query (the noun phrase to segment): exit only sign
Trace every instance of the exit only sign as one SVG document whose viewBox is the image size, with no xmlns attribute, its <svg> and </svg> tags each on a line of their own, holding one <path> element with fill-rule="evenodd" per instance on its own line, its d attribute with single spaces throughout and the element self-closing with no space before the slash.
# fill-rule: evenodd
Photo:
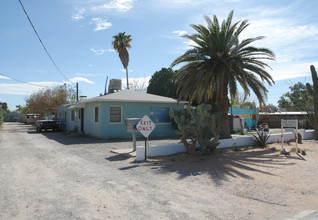
<svg viewBox="0 0 318 220">
<path fill-rule="evenodd" d="M 155 125 L 150 118 L 146 115 L 139 121 L 139 122 L 136 126 L 137 130 L 141 133 L 142 133 L 144 137 L 148 137 L 155 128 Z"/>
</svg>

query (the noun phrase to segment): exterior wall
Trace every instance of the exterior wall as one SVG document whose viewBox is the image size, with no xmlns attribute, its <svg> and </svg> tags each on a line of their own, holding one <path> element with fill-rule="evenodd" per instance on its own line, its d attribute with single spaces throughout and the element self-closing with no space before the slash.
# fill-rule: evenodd
<svg viewBox="0 0 318 220">
<path fill-rule="evenodd" d="M 84 110 L 84 133 L 88 135 L 96 137 L 101 138 L 101 126 L 103 122 L 102 118 L 102 114 L 101 114 L 103 110 L 101 108 L 101 103 L 99 102 L 94 102 L 92 103 L 87 103 L 86 107 Z M 98 107 L 99 109 L 98 116 L 99 120 L 96 124 L 94 121 L 95 111 L 95 107 Z"/>
<path fill-rule="evenodd" d="M 76 110 L 78 112 L 78 109 L 71 109 L 67 108 L 70 106 L 66 105 L 62 105 L 64 106 L 59 106 L 57 110 L 57 115 L 56 115 L 60 122 L 63 130 L 68 131 L 80 132 L 80 121 L 78 118 L 78 114 L 74 121 L 71 121 L 71 112 L 72 110 Z"/>
<path fill-rule="evenodd" d="M 145 115 L 151 116 L 151 107 L 166 108 L 172 108 L 176 110 L 183 109 L 183 104 L 178 105 L 174 104 L 156 103 L 139 103 L 117 102 L 95 102 L 93 103 L 87 103 L 85 110 L 84 123 L 84 132 L 89 135 L 105 139 L 122 138 L 128 138 L 132 137 L 132 134 L 126 131 L 125 123 L 124 118 L 141 118 Z M 168 136 L 175 136 L 174 130 L 171 125 L 171 123 L 156 123 L 156 129 L 151 133 L 150 137 Z M 122 119 L 120 123 L 110 123 L 110 107 L 112 106 L 117 107 L 121 107 L 121 119 Z M 97 123 L 94 122 L 94 117 L 95 107 L 99 107 L 99 122 Z M 138 132 L 136 137 L 142 137 L 142 135 Z"/>
<path fill-rule="evenodd" d="M 259 114 L 258 110 L 250 109 L 232 109 L 232 114 L 235 115 L 239 115 L 243 117 L 246 124 L 244 127 L 249 127 L 249 128 L 253 127 L 257 127 L 258 119 L 258 114 Z M 231 113 L 231 111 L 230 109 L 228 113 Z"/>
</svg>

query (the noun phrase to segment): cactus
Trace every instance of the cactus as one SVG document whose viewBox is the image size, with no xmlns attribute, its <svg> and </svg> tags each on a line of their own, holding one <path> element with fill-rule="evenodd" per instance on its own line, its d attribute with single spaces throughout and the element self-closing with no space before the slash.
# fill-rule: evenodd
<svg viewBox="0 0 318 220">
<path fill-rule="evenodd" d="M 308 92 L 313 96 L 314 104 L 314 129 L 315 131 L 314 136 L 315 140 L 318 140 L 318 78 L 317 73 L 314 66 L 312 64 L 310 67 L 313 82 L 313 86 L 311 86 L 308 82 L 306 85 Z"/>
<path fill-rule="evenodd" d="M 181 140 L 184 144 L 186 150 L 188 154 L 194 154 L 196 149 L 196 144 L 199 143 L 199 152 L 202 154 L 206 154 L 213 153 L 218 145 L 219 131 L 220 118 L 220 113 L 210 114 L 211 107 L 211 105 L 200 104 L 196 109 L 192 109 L 188 106 L 186 110 L 190 117 L 186 117 L 185 114 L 178 115 L 172 110 L 170 110 L 170 115 L 175 121 L 178 125 L 178 129 L 176 130 L 176 134 L 181 135 Z M 187 139 L 192 140 L 188 143 Z"/>
</svg>

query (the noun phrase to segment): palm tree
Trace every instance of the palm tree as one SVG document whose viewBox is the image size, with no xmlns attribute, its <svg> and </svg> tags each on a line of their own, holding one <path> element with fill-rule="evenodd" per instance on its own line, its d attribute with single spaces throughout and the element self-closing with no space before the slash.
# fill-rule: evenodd
<svg viewBox="0 0 318 220">
<path fill-rule="evenodd" d="M 234 98 L 238 93 L 238 84 L 242 87 L 246 96 L 250 96 L 250 89 L 255 93 L 260 103 L 264 103 L 268 92 L 263 83 L 264 80 L 270 85 L 274 82 L 270 74 L 266 71 L 266 67 L 270 68 L 263 60 L 274 60 L 275 56 L 273 52 L 268 49 L 249 45 L 255 41 L 265 38 L 261 37 L 250 38 L 239 41 L 239 36 L 245 28 L 249 25 L 247 20 L 237 22 L 232 24 L 233 11 L 231 11 L 227 19 L 223 21 L 221 26 L 215 14 L 212 21 L 209 17 L 204 16 L 207 23 L 207 27 L 200 25 L 189 25 L 198 33 L 182 36 L 194 42 L 194 46 L 174 61 L 171 66 L 173 67 L 179 64 L 185 64 L 176 72 L 176 82 L 178 86 L 177 90 L 179 99 L 185 99 L 191 102 L 195 100 L 198 102 L 212 100 L 213 97 L 216 101 L 217 110 L 222 113 L 221 131 L 220 132 L 221 138 L 226 138 L 231 137 L 228 116 L 229 103 L 228 92 Z"/>
<path fill-rule="evenodd" d="M 130 42 L 132 41 L 131 36 L 132 35 L 125 35 L 125 32 L 121 33 L 121 32 L 114 36 L 113 35 L 113 39 L 114 39 L 112 43 L 114 49 L 118 52 L 119 56 L 124 68 L 126 71 L 127 88 L 129 91 L 128 73 L 129 55 L 127 48 L 131 48 Z"/>
</svg>

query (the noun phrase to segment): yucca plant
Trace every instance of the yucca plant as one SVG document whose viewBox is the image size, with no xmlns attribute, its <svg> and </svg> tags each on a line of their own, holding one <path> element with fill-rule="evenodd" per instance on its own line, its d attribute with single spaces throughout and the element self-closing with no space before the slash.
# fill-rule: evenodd
<svg viewBox="0 0 318 220">
<path fill-rule="evenodd" d="M 263 149 L 266 148 L 267 148 L 267 143 L 266 143 L 270 136 L 268 132 L 261 131 L 257 131 L 257 136 L 253 134 L 254 139 L 252 144 L 253 144 L 254 147 L 258 147 Z"/>
</svg>

